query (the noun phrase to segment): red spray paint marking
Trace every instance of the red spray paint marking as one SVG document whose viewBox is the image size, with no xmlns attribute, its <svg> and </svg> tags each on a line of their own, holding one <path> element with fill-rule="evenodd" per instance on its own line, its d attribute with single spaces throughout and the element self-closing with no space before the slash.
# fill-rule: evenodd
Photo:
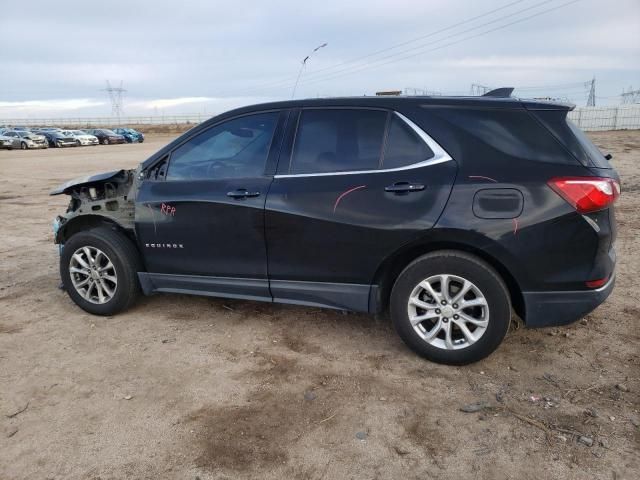
<svg viewBox="0 0 640 480">
<path fill-rule="evenodd" d="M 499 182 L 495 179 L 490 177 L 482 176 L 470 176 L 467 178 L 474 179 L 482 179 L 490 181 L 496 183 L 498 183 Z"/>
<path fill-rule="evenodd" d="M 366 185 L 360 185 L 362 186 L 357 186 L 347 190 L 337 197 L 333 209 L 334 214 L 341 200 L 347 195 L 357 190 L 361 189 L 366 188 Z"/>
<path fill-rule="evenodd" d="M 161 205 L 161 213 L 168 216 L 174 216 L 177 208 L 163 203 Z"/>
</svg>

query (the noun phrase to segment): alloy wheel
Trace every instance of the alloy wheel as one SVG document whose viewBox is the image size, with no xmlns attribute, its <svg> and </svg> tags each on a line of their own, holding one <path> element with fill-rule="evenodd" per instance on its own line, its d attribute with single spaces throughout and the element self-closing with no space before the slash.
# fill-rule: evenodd
<svg viewBox="0 0 640 480">
<path fill-rule="evenodd" d="M 422 339 L 429 344 L 440 349 L 453 350 L 466 348 L 478 341 L 486 331 L 489 323 L 489 306 L 487 300 L 482 292 L 475 284 L 460 276 L 445 274 L 430 277 L 420 282 L 412 291 L 409 297 L 407 309 L 409 320 L 413 328 Z"/>
<path fill-rule="evenodd" d="M 95 304 L 103 304 L 108 302 L 114 297 L 117 287 L 117 274 L 114 265 L 105 253 L 96 247 L 90 246 L 85 246 L 77 249 L 71 257 L 69 265 L 69 272 L 73 286 L 79 295 L 86 300 Z"/>
</svg>

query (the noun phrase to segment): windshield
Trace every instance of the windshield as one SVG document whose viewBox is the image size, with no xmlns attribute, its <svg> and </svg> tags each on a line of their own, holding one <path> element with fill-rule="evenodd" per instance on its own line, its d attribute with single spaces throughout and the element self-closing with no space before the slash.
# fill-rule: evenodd
<svg viewBox="0 0 640 480">
<path fill-rule="evenodd" d="M 117 135 L 116 133 L 111 130 L 106 129 L 102 129 L 104 130 L 101 130 L 101 133 L 108 135 Z"/>
<path fill-rule="evenodd" d="M 73 130 L 71 133 L 75 135 L 85 135 L 85 133 L 79 130 Z"/>
</svg>

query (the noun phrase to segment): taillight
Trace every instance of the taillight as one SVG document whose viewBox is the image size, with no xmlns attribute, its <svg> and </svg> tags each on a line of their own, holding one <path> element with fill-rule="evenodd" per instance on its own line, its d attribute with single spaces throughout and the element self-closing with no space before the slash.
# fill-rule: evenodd
<svg viewBox="0 0 640 480">
<path fill-rule="evenodd" d="M 614 203 L 620 194 L 620 185 L 617 180 L 611 178 L 595 177 L 559 177 L 549 180 L 548 185 L 565 200 L 569 203 L 580 213 L 587 213 L 607 208 Z"/>
</svg>

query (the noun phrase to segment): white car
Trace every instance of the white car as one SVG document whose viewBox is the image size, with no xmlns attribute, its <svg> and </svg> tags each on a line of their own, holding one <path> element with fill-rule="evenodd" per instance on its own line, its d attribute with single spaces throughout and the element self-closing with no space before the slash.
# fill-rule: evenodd
<svg viewBox="0 0 640 480">
<path fill-rule="evenodd" d="M 66 130 L 61 132 L 65 135 L 74 137 L 77 141 L 79 145 L 83 146 L 92 145 L 98 145 L 99 141 L 97 137 L 80 130 Z"/>
</svg>

